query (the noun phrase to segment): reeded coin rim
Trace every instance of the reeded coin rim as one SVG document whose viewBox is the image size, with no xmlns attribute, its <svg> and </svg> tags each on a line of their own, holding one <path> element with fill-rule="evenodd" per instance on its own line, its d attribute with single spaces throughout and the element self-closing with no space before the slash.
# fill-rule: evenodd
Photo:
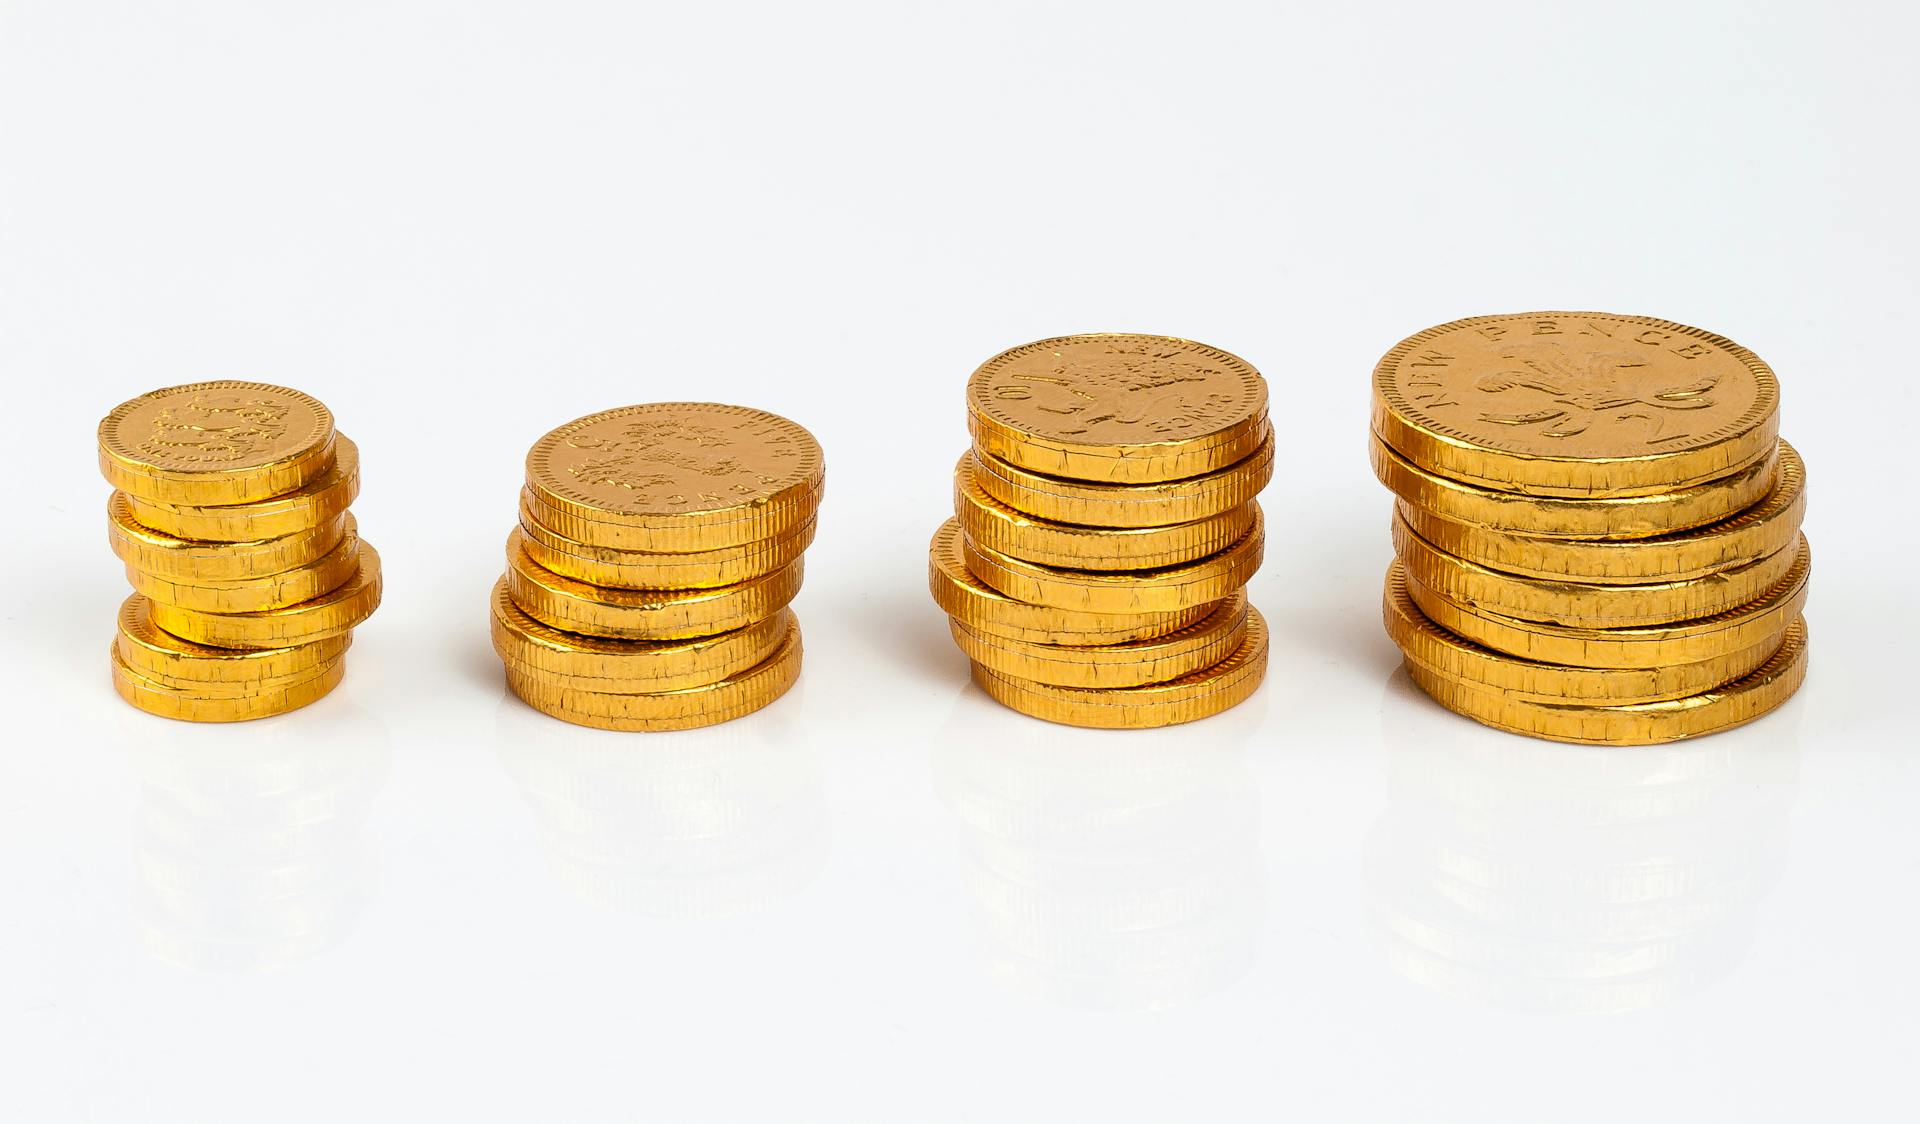
<svg viewBox="0 0 1920 1124">
<path fill-rule="evenodd" d="M 1593 311 L 1551 310 L 1468 317 L 1433 326 L 1399 342 L 1377 362 L 1373 375 L 1376 435 L 1411 462 L 1432 472 L 1493 489 L 1577 498 L 1621 497 L 1667 491 L 1736 473 L 1766 453 L 1777 438 L 1780 392 L 1777 375 L 1757 354 L 1725 337 L 1702 329 L 1655 317 Z M 1580 318 L 1623 322 L 1690 338 L 1723 350 L 1749 370 L 1758 386 L 1754 402 L 1736 419 L 1685 444 L 1655 453 L 1612 457 L 1564 457 L 1514 449 L 1488 438 L 1469 434 L 1431 418 L 1402 396 L 1395 381 L 1401 362 L 1423 345 L 1462 329 L 1541 318 Z M 1749 454 L 1715 460 L 1710 454 L 1747 440 L 1759 446 Z M 1476 458 L 1520 469 L 1500 476 L 1471 470 Z M 1676 473 L 1665 470 L 1703 457 L 1713 462 L 1706 470 Z M 1422 444 L 1438 450 L 1436 457 L 1423 456 Z M 1576 482 L 1567 484 L 1555 483 L 1558 475 Z M 1552 466 L 1535 473 L 1528 466 Z"/>
<path fill-rule="evenodd" d="M 1240 648 L 1216 665 L 1166 682 L 1123 688 L 1088 688 L 1066 687 L 1008 676 L 976 662 L 972 664 L 975 681 L 996 701 L 1020 713 L 1061 724 L 1107 728 L 1137 728 L 1175 725 L 1212 716 L 1247 701 L 1263 681 L 1268 661 L 1269 630 L 1263 615 L 1249 606 L 1246 638 Z M 1118 718 L 1119 722 L 1097 721 Z"/>
<path fill-rule="evenodd" d="M 705 685 L 662 692 L 595 692 L 568 688 L 552 689 L 508 666 L 505 673 L 510 690 L 533 710 L 579 725 L 628 732 L 665 732 L 713 725 L 752 714 L 784 696 L 799 678 L 804 652 L 798 621 L 790 616 L 787 631 L 778 648 L 766 659 L 734 675 Z M 644 713 L 651 707 L 659 707 L 660 714 Z"/>
<path fill-rule="evenodd" d="M 770 534 L 794 522 L 793 511 L 804 508 L 810 517 L 824 481 L 824 453 L 816 437 L 801 424 L 767 410 L 721 403 L 680 401 L 636 404 L 599 411 L 574 419 L 546 433 L 530 448 L 525 460 L 525 486 L 545 503 L 586 521 L 610 523 L 657 531 L 720 531 L 763 522 L 767 528 L 757 534 Z M 721 507 L 691 508 L 673 512 L 621 512 L 602 506 L 583 491 L 569 486 L 551 467 L 550 458 L 561 441 L 587 425 L 614 418 L 671 412 L 699 410 L 726 413 L 789 429 L 800 440 L 801 458 L 790 471 L 799 477 L 782 484 L 771 495 Z"/>
<path fill-rule="evenodd" d="M 1039 565 L 1100 571 L 1133 571 L 1161 569 L 1199 560 L 1238 543 L 1260 517 L 1256 500 L 1193 520 L 1135 527 L 1105 527 L 1054 522 L 1023 512 L 996 499 L 980 486 L 972 467 L 976 459 L 970 451 L 956 465 L 953 480 L 954 512 L 969 539 L 1005 555 Z"/>
<path fill-rule="evenodd" d="M 200 695 L 158 682 L 125 665 L 115 649 L 110 651 L 110 664 L 115 692 L 132 707 L 154 716 L 182 721 L 221 723 L 248 721 L 290 713 L 320 700 L 332 692 L 344 678 L 347 663 L 344 654 L 321 666 L 316 672 L 254 693 L 239 695 Z"/>
<path fill-rule="evenodd" d="M 1015 600 L 979 580 L 967 567 L 964 556 L 964 533 L 957 519 L 949 518 L 936 529 L 928 548 L 928 579 L 930 596 L 942 611 L 980 631 L 1034 642 L 1104 644 L 1148 639 L 1175 631 L 1203 618 L 1212 609 L 1206 604 L 1178 610 L 1128 614 L 1099 613 L 1054 608 Z M 1035 624 L 1012 624 L 1006 617 L 1033 617 Z M 1053 627 L 1054 622 L 1066 621 L 1068 627 Z"/>
<path fill-rule="evenodd" d="M 371 545 L 363 539 L 356 540 L 359 564 L 354 575 L 341 585 L 317 597 L 281 608 L 243 613 L 217 613 L 154 602 L 155 626 L 194 642 L 214 646 L 286 648 L 311 643 L 350 631 L 368 619 L 380 604 L 382 585 L 381 558 Z M 195 634 L 219 637 L 222 642 L 196 639 Z M 167 616 L 177 616 L 178 627 L 168 627 Z"/>
<path fill-rule="evenodd" d="M 178 577 L 128 562 L 123 565 L 130 585 L 156 603 L 175 608 L 222 615 L 276 611 L 316 600 L 352 582 L 360 570 L 360 541 L 353 515 L 346 513 L 345 533 L 332 549 L 312 561 L 276 572 L 235 579 L 200 579 L 194 576 Z"/>
<path fill-rule="evenodd" d="M 1620 746 L 1662 744 L 1725 732 L 1766 716 L 1788 701 L 1803 683 L 1808 661 L 1809 633 L 1804 617 L 1797 617 L 1788 625 L 1782 645 L 1765 664 L 1746 676 L 1706 692 L 1669 700 L 1612 706 L 1532 701 L 1509 692 L 1483 689 L 1461 681 L 1439 678 L 1410 662 L 1408 669 L 1416 684 L 1444 707 L 1487 726 L 1523 736 L 1574 744 Z M 1595 734 L 1559 727 L 1562 722 L 1571 728 L 1580 723 L 1620 724 L 1627 729 Z M 1531 727 L 1507 720 L 1505 715 L 1516 713 L 1540 720 Z M 1715 721 L 1728 709 L 1735 713 L 1730 721 Z M 1645 724 L 1645 735 L 1634 728 Z M 1777 698 L 1761 694 L 1777 691 Z"/>
<path fill-rule="evenodd" d="M 1720 521 L 1679 532 L 1637 539 L 1591 540 L 1540 537 L 1462 522 L 1395 497 L 1396 508 L 1417 534 L 1440 549 L 1491 569 L 1540 579 L 1608 585 L 1630 585 L 1688 580 L 1745 564 L 1793 546 L 1807 508 L 1805 462 L 1791 445 L 1782 439 L 1774 488 L 1758 503 Z M 1676 559 L 1665 564 L 1656 561 L 1664 556 Z"/>
<path fill-rule="evenodd" d="M 1667 625 L 1608 629 L 1568 627 L 1515 619 L 1456 602 L 1422 586 L 1409 575 L 1409 592 L 1423 613 L 1447 630 L 1496 651 L 1543 662 L 1612 667 L 1648 667 L 1673 660 L 1663 649 L 1720 640 L 1716 647 L 1721 650 L 1744 648 L 1759 640 L 1729 641 L 1725 639 L 1749 631 L 1759 638 L 1783 631 L 1793 618 L 1801 615 L 1810 589 L 1811 552 L 1797 557 L 1795 566 L 1779 584 L 1755 600 L 1722 613 L 1692 621 Z M 1566 647 L 1579 654 L 1566 659 L 1548 659 L 1490 641 L 1447 622 L 1422 600 L 1423 593 L 1464 621 L 1472 621 L 1499 633 L 1526 637 L 1532 646 Z M 1772 616 L 1785 618 L 1775 627 L 1764 627 Z M 1632 662 L 1619 662 L 1629 653 L 1639 653 Z"/>
<path fill-rule="evenodd" d="M 1638 540 L 1669 536 L 1725 520 L 1763 500 L 1775 488 L 1778 452 L 1719 479 L 1656 495 L 1572 498 L 1501 491 L 1434 473 L 1415 464 L 1373 433 L 1369 442 L 1370 465 L 1381 484 L 1398 499 L 1455 522 L 1473 524 L 1504 532 L 1554 539 Z"/>
<path fill-rule="evenodd" d="M 1498 651 L 1447 630 L 1427 616 L 1413 600 L 1403 564 L 1397 559 L 1389 568 L 1383 593 L 1384 630 L 1409 663 L 1418 664 L 1438 678 L 1453 680 L 1531 701 L 1589 701 L 1618 705 L 1662 701 L 1697 694 L 1744 677 L 1764 664 L 1780 648 L 1781 635 L 1700 661 L 1633 668 L 1588 667 L 1542 662 Z M 1703 666 L 1716 663 L 1739 669 L 1702 685 L 1688 677 L 1702 674 Z"/>
<path fill-rule="evenodd" d="M 1015 558 L 962 537 L 967 569 L 979 580 L 1015 600 L 1086 612 L 1136 612 L 1157 610 L 1117 609 L 1090 606 L 1085 602 L 1098 602 L 1102 606 L 1116 600 L 1142 601 L 1177 609 L 1218 601 L 1246 585 L 1258 571 L 1264 555 L 1264 516 L 1256 507 L 1254 523 L 1242 538 L 1220 551 L 1191 562 L 1149 570 L 1125 571 L 1097 571 L 1045 566 Z M 995 582 L 995 578 L 1026 587 L 1017 593 Z"/>
<path fill-rule="evenodd" d="M 512 597 L 505 576 L 496 582 L 490 600 L 490 631 L 494 649 L 504 662 L 519 664 L 531 674 L 564 677 L 575 687 L 592 680 L 604 682 L 606 693 L 626 693 L 617 686 L 648 690 L 671 690 L 702 685 L 765 660 L 783 639 L 793 615 L 785 606 L 767 617 L 733 630 L 708 636 L 648 641 L 593 636 L 560 630 L 526 612 Z"/>
<path fill-rule="evenodd" d="M 1695 620 L 1726 612 L 1766 594 L 1811 554 L 1804 535 L 1781 551 L 1700 577 L 1661 582 L 1601 584 L 1509 574 L 1445 551 L 1415 531 L 1396 508 L 1392 520 L 1392 543 L 1412 579 L 1443 597 L 1513 619 L 1584 628 L 1633 628 Z"/>
<path fill-rule="evenodd" d="M 513 597 L 523 612 L 561 631 L 619 639 L 664 640 L 714 635 L 739 629 L 788 606 L 801 590 L 804 580 L 804 555 L 764 575 L 730 585 L 686 590 L 636 590 L 595 585 L 549 571 L 525 552 L 520 529 L 516 526 L 506 541 L 507 579 L 511 590 L 516 579 L 540 591 L 547 598 L 565 606 L 580 606 L 601 616 L 643 614 L 651 619 L 645 624 L 602 624 L 594 620 L 575 619 L 559 612 L 543 617 L 540 605 L 530 605 L 527 598 Z"/>
<path fill-rule="evenodd" d="M 314 564 L 338 547 L 352 531 L 352 515 L 344 511 L 315 525 L 278 536 L 251 540 L 229 541 L 181 538 L 139 522 L 126 493 L 116 490 L 109 494 L 107 509 L 110 548 L 124 564 L 173 580 L 227 582 L 257 579 Z"/>
<path fill-rule="evenodd" d="M 120 660 L 141 676 L 162 683 L 246 684 L 298 677 L 344 655 L 351 643 L 350 633 L 310 643 L 276 648 L 226 648 L 196 643 L 165 631 L 152 621 L 150 599 L 136 592 L 125 599 L 116 618 L 115 652 Z"/>
<path fill-rule="evenodd" d="M 260 500 L 239 504 L 183 504 L 151 499 L 124 492 L 137 521 L 153 529 L 185 539 L 217 543 L 257 541 L 261 536 L 231 539 L 187 533 L 189 528 L 209 525 L 222 526 L 296 520 L 297 524 L 282 534 L 294 534 L 346 512 L 357 497 L 361 483 L 358 445 L 336 430 L 333 466 L 298 489 Z"/>
<path fill-rule="evenodd" d="M 315 397 L 289 387 L 247 380 L 209 380 L 155 389 L 123 402 L 103 417 L 96 430 L 97 442 L 102 454 L 118 471 L 137 479 L 161 484 L 226 486 L 257 476 L 270 478 L 285 470 L 295 469 L 309 461 L 323 458 L 330 462 L 335 440 L 335 422 L 331 411 Z M 214 470 L 165 468 L 144 460 L 127 444 L 119 429 L 130 414 L 147 402 L 166 396 L 214 389 L 271 392 L 294 398 L 311 408 L 315 417 L 315 431 L 304 438 L 301 447 L 281 457 L 246 465 L 228 465 Z M 127 488 L 110 477 L 110 481 L 124 490 L 134 491 L 138 488 Z M 325 473 L 323 468 L 306 478 Z"/>
<path fill-rule="evenodd" d="M 1271 422 L 1253 453 L 1229 466 L 1189 477 L 1137 483 L 1109 483 L 1082 481 L 1046 474 L 1006 461 L 976 447 L 970 449 L 975 482 L 985 493 L 1011 509 L 1056 522 L 1089 526 L 1150 527 L 1206 518 L 1254 500 L 1273 478 L 1276 448 Z"/>
<path fill-rule="evenodd" d="M 969 377 L 966 392 L 968 413 L 1020 440 L 1079 455 L 1111 459 L 1151 458 L 1190 449 L 1195 451 L 1239 438 L 1249 426 L 1256 426 L 1267 418 L 1268 395 L 1265 379 L 1253 365 L 1231 352 L 1191 339 L 1154 333 L 1092 332 L 1050 337 L 1005 349 L 979 365 Z M 1223 366 L 1240 382 L 1244 397 L 1252 403 L 1249 415 L 1229 422 L 1216 429 L 1180 438 L 1148 442 L 1087 442 L 1032 432 L 1024 422 L 996 409 L 981 389 L 988 376 L 1015 359 L 1070 343 L 1079 343 L 1099 340 L 1127 341 L 1182 345 Z"/>
<path fill-rule="evenodd" d="M 799 558 L 812 545 L 818 528 L 817 514 L 773 536 L 706 550 L 683 552 L 638 551 L 583 542 L 541 522 L 524 489 L 518 518 L 523 548 L 540 566 L 564 576 L 603 587 L 648 590 L 674 590 L 708 588 L 735 584 L 769 573 Z M 548 555 L 562 562 L 562 566 L 554 566 Z"/>
<path fill-rule="evenodd" d="M 1219 664 L 1243 645 L 1250 610 L 1243 590 L 1220 602 L 1206 617 L 1177 631 L 1144 640 L 1106 645 L 1068 645 L 1027 642 L 982 631 L 950 616 L 949 625 L 957 646 L 972 661 L 1007 676 L 1055 685 L 1095 689 L 1132 687 L 1171 680 Z"/>
</svg>

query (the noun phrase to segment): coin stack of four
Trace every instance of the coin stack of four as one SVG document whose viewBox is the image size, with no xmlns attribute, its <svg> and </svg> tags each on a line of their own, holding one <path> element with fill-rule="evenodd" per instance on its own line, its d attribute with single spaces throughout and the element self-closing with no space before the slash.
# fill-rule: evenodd
<svg viewBox="0 0 1920 1124">
<path fill-rule="evenodd" d="M 1274 451 L 1263 378 L 1249 364 L 1219 349 L 1171 337 L 1115 334 L 1055 338 L 1007 350 L 979 367 L 968 384 L 969 426 L 974 442 L 953 476 L 956 517 L 938 529 L 930 549 L 929 578 L 933 599 L 949 614 L 952 637 L 972 662 L 974 678 L 990 697 L 1022 713 L 1066 724 L 1095 727 L 1159 727 L 1213 715 L 1244 701 L 1259 687 L 1267 662 L 1267 625 L 1243 593 L 1261 560 L 1265 534 L 1255 497 L 1271 477 Z"/>
<path fill-rule="evenodd" d="M 1758 718 L 1787 700 L 1805 676 L 1809 549 L 1799 529 L 1805 509 L 1805 465 L 1778 435 L 1779 391 L 1775 375 L 1755 354 L 1722 337 L 1671 322 L 1640 317 L 1553 312 L 1476 318 L 1439 326 L 1402 341 L 1375 368 L 1371 451 L 1376 475 L 1399 498 L 1392 531 L 1397 554 L 1384 595 L 1384 620 L 1415 682 L 1445 706 L 1497 728 L 1555 740 L 1602 745 L 1653 744 L 1715 732 Z"/>
<path fill-rule="evenodd" d="M 214 381 L 158 390 L 121 404 L 97 428 L 101 471 L 116 490 L 108 500 L 109 541 L 136 592 L 122 605 L 111 663 L 116 690 L 132 705 L 162 716 L 195 721 L 238 721 L 282 713 L 320 699 L 341 681 L 351 630 L 373 613 L 381 594 L 380 559 L 360 538 L 348 507 L 359 489 L 358 449 L 334 428 L 331 411 L 310 396 L 286 388 L 252 382 Z"/>
<path fill-rule="evenodd" d="M 813 540 L 825 469 L 820 447 L 808 431 L 783 417 L 743 407 L 697 403 L 661 403 L 618 408 L 578 419 L 548 433 L 529 452 L 517 526 L 507 541 L 507 572 L 491 593 L 491 629 L 510 689 L 535 709 L 576 724 L 615 730 L 663 731 L 715 724 L 756 711 L 784 694 L 800 673 L 802 640 L 789 605 L 802 585 L 802 554 Z"/>
</svg>

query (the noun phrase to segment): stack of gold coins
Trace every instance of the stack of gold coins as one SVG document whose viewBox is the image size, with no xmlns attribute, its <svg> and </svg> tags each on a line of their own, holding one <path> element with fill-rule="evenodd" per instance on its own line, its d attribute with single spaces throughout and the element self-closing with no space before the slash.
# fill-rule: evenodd
<svg viewBox="0 0 1920 1124">
<path fill-rule="evenodd" d="M 239 721 L 286 712 L 321 698 L 341 681 L 351 630 L 373 613 L 381 597 L 380 559 L 359 537 L 349 506 L 359 489 L 358 453 L 321 402 L 296 390 L 253 382 L 215 381 L 157 390 L 121 404 L 99 423 L 100 468 L 115 489 L 108 503 L 109 541 L 136 592 L 122 605 L 111 665 L 116 689 L 130 704 L 156 714 L 194 721 Z"/>
<path fill-rule="evenodd" d="M 1000 353 L 974 372 L 967 390 L 972 447 L 954 472 L 956 517 L 937 530 L 929 553 L 932 598 L 949 614 L 953 636 L 986 694 L 1014 710 L 1052 721 L 1090 727 L 1158 727 L 1207 717 L 1236 705 L 1257 690 L 1267 663 L 1267 627 L 1242 590 L 1261 562 L 1265 534 L 1255 497 L 1272 476 L 1273 446 L 1265 381 L 1253 367 L 1229 353 L 1187 340 L 1152 335 L 1102 334 L 1047 339 Z"/>
<path fill-rule="evenodd" d="M 517 526 L 507 540 L 507 572 L 491 593 L 492 636 L 511 690 L 536 709 L 573 723 L 614 730 L 662 731 L 710 725 L 757 711 L 785 693 L 800 673 L 802 640 L 789 605 L 802 586 L 802 554 L 813 540 L 825 473 L 822 451 L 810 432 L 783 417 L 744 407 L 699 403 L 659 403 L 616 408 L 569 422 L 544 436 L 528 453 Z"/>
<path fill-rule="evenodd" d="M 1784 702 L 1805 678 L 1809 546 L 1801 534 L 1806 466 L 1778 435 L 1779 391 L 1775 375 L 1757 356 L 1727 339 L 1680 324 L 1633 316 L 1549 312 L 1467 319 L 1429 329 L 1396 345 L 1375 370 L 1371 451 L 1376 475 L 1399 498 L 1392 530 L 1397 553 L 1385 590 L 1384 620 L 1416 683 L 1445 706 L 1494 727 L 1553 740 L 1606 745 L 1653 744 L 1715 732 L 1758 718 Z"/>
</svg>

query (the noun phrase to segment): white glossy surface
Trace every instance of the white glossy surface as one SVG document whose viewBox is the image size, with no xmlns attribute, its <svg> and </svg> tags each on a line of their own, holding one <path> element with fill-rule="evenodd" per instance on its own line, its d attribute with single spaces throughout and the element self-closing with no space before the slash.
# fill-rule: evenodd
<svg viewBox="0 0 1920 1124">
<path fill-rule="evenodd" d="M 1340 1120 L 1909 1119 L 1913 1108 L 1920 785 L 1912 729 L 1915 260 L 1912 14 L 1895 6 L 1618 5 L 1557 16 L 1536 6 L 835 7 L 635 10 L 611 4 L 14 3 L 0 6 L 0 347 L 10 403 L 0 644 L 9 736 L 0 763 L 0 1117 L 25 1120 Z M 1770 358 L 1785 382 L 1785 431 L 1811 465 L 1813 673 L 1798 699 L 1758 726 L 1672 749 L 1599 752 L 1505 737 L 1440 711 L 1408 684 L 1376 619 L 1389 507 L 1364 462 L 1368 370 L 1400 336 L 1456 315 L 1547 306 L 1647 311 L 1728 333 Z M 1267 567 L 1251 589 L 1276 631 L 1269 686 L 1233 714 L 1181 730 L 1118 735 L 1052 728 L 996 708 L 972 688 L 923 587 L 924 544 L 946 508 L 967 372 L 1003 345 L 1099 327 L 1182 333 L 1240 352 L 1267 372 L 1284 435 Z M 484 624 L 524 449 L 549 426 L 597 407 L 680 396 L 751 402 L 809 424 L 828 449 L 830 493 L 799 608 L 809 653 L 800 687 L 754 719 L 682 736 L 618 737 L 555 724 L 504 696 Z M 325 399 L 364 452 L 360 526 L 386 557 L 387 604 L 356 641 L 345 686 L 297 716 L 225 729 L 148 719 L 112 697 L 105 658 L 122 579 L 105 544 L 91 430 L 113 403 L 152 386 L 229 375 L 289 382 Z"/>
</svg>

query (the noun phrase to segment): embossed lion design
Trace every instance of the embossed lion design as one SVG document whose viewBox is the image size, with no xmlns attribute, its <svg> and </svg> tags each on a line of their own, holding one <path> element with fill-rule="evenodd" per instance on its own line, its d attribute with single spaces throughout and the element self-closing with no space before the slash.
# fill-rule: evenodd
<svg viewBox="0 0 1920 1124">
<path fill-rule="evenodd" d="M 1549 405 L 1526 412 L 1482 412 L 1482 421 L 1511 426 L 1538 426 L 1545 437 L 1573 437 L 1585 432 L 1597 421 L 1610 416 L 1615 421 L 1655 417 L 1643 410 L 1686 411 L 1712 407 L 1717 375 L 1649 390 L 1638 372 L 1646 366 L 1641 356 L 1612 352 L 1576 357 L 1552 342 L 1516 345 L 1505 357 L 1519 366 L 1480 376 L 1475 388 L 1491 395 L 1526 389 L 1549 397 Z"/>
<path fill-rule="evenodd" d="M 1062 434 L 1085 434 L 1104 424 L 1134 425 L 1155 433 L 1173 433 L 1205 425 L 1218 415 L 1225 396 L 1193 389 L 1210 383 L 1215 372 L 1180 353 L 1142 349 L 1115 349 L 1095 357 L 1064 360 L 1045 374 L 1030 375 L 1022 379 L 1034 394 L 1036 409 L 1063 418 Z"/>
<path fill-rule="evenodd" d="M 600 454 L 586 459 L 568 470 L 575 478 L 588 485 L 604 485 L 639 491 L 671 486 L 681 479 L 681 474 L 712 478 L 728 477 L 744 470 L 738 458 L 716 452 L 731 446 L 727 433 L 717 427 L 666 419 L 633 421 L 625 428 L 620 438 L 602 445 Z M 679 472 L 662 471 L 660 465 Z"/>
<path fill-rule="evenodd" d="M 201 460 L 228 460 L 244 456 L 279 441 L 286 429 L 289 404 L 238 393 L 199 393 L 180 403 L 167 405 L 154 418 L 151 432 L 141 445 L 150 451 L 186 452 Z"/>
</svg>

